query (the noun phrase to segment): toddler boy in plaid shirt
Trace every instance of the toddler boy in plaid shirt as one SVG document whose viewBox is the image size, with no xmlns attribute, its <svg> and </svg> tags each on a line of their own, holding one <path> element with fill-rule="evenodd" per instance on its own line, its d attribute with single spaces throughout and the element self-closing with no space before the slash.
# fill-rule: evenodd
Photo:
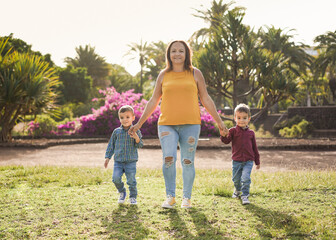
<svg viewBox="0 0 336 240">
<path fill-rule="evenodd" d="M 135 176 L 136 174 L 136 164 L 138 160 L 138 153 L 137 149 L 142 148 L 143 144 L 142 137 L 140 130 L 133 134 L 129 134 L 128 131 L 131 126 L 133 121 L 135 120 L 134 111 L 132 107 L 128 105 L 124 105 L 119 109 L 118 114 L 121 126 L 115 129 L 114 130 L 108 144 L 105 155 L 105 160 L 104 167 L 107 168 L 110 160 L 114 153 L 114 165 L 113 172 L 112 181 L 116 187 L 120 195 L 118 201 L 119 204 L 124 204 L 126 197 L 126 190 L 123 183 L 122 179 L 122 175 L 125 173 L 127 179 L 127 183 L 129 187 L 129 198 L 130 204 L 137 204 L 137 184 Z"/>
</svg>

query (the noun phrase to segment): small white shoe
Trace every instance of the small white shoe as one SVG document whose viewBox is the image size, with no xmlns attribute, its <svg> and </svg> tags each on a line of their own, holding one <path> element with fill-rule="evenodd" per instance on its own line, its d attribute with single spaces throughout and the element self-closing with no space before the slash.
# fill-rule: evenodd
<svg viewBox="0 0 336 240">
<path fill-rule="evenodd" d="M 241 198 L 243 206 L 244 205 L 250 204 L 250 202 L 248 198 L 248 196 L 242 196 Z"/>
<path fill-rule="evenodd" d="M 232 198 L 239 198 L 242 192 L 240 191 L 235 190 L 232 195 Z"/>
<path fill-rule="evenodd" d="M 137 203 L 137 202 L 136 198 L 130 198 L 129 200 L 131 205 L 136 205 Z"/>
</svg>

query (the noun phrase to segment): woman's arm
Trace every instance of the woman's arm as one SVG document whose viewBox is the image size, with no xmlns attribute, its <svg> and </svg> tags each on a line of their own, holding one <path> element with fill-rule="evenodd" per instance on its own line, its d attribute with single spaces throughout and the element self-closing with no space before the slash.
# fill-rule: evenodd
<svg viewBox="0 0 336 240">
<path fill-rule="evenodd" d="M 146 105 L 144 110 L 140 118 L 136 124 L 129 129 L 129 132 L 134 132 L 138 131 L 153 112 L 156 108 L 158 105 L 162 95 L 162 82 L 164 74 L 164 71 L 162 71 L 157 78 L 153 94 L 152 96 Z"/>
<path fill-rule="evenodd" d="M 209 95 L 206 88 L 205 80 L 201 71 L 196 68 L 194 68 L 194 75 L 197 85 L 200 99 L 202 104 L 213 118 L 216 122 L 218 126 L 220 131 L 224 131 L 224 133 L 228 134 L 228 131 L 226 127 L 220 117 L 218 113 L 215 105 L 212 99 Z"/>
</svg>

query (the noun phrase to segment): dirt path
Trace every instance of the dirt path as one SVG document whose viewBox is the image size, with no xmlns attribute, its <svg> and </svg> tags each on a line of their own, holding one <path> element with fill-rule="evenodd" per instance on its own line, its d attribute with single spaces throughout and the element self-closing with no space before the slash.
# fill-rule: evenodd
<svg viewBox="0 0 336 240">
<path fill-rule="evenodd" d="M 0 166 L 9 165 L 38 166 L 39 165 L 62 166 L 76 166 L 99 167 L 103 166 L 106 143 L 91 143 L 87 144 L 61 145 L 51 147 L 44 149 L 20 148 L 0 148 Z M 309 169 L 322 170 L 336 170 L 336 151 L 294 151 L 272 150 L 260 150 L 261 160 L 262 164 L 261 171 L 276 171 L 299 170 Z M 230 158 L 231 154 L 231 149 L 220 149 L 204 150 L 197 150 L 195 166 L 200 169 L 231 169 L 231 162 Z M 150 168 L 161 169 L 162 163 L 162 154 L 160 149 L 140 149 L 138 167 L 141 168 Z M 182 167 L 179 162 L 176 167 Z M 110 164 L 109 168 L 113 168 L 113 164 Z"/>
</svg>

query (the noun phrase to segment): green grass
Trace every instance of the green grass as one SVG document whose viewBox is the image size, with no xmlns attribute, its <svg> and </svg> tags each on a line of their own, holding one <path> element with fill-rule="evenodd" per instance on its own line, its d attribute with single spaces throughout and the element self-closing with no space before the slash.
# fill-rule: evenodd
<svg viewBox="0 0 336 240">
<path fill-rule="evenodd" d="M 138 206 L 120 205 L 116 204 L 118 195 L 111 181 L 112 170 L 93 168 L 45 167 L 32 167 L 10 166 L 0 168 L 0 239 L 336 239 L 336 173 L 332 171 L 311 171 L 267 173 L 263 172 L 253 172 L 250 201 L 253 203 L 245 207 L 236 199 L 231 199 L 232 187 L 230 171 L 197 170 L 192 201 L 194 208 L 187 210 L 180 208 L 182 189 L 181 171 L 178 172 L 177 200 L 178 204 L 174 210 L 161 209 L 161 204 L 164 199 L 164 181 L 160 170 L 138 169 Z"/>
</svg>

